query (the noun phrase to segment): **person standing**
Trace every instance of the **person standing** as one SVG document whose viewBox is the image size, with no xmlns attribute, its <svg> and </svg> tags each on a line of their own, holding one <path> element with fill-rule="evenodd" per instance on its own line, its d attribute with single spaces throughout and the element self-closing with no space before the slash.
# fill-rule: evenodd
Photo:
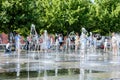
<svg viewBox="0 0 120 80">
<path fill-rule="evenodd" d="M 114 32 L 112 34 L 112 41 L 111 39 L 112 43 L 112 47 L 113 55 L 117 55 L 117 39 Z"/>
<path fill-rule="evenodd" d="M 93 49 L 93 43 L 94 45 L 93 38 L 92 32 L 90 32 L 90 35 L 88 39 L 89 41 L 89 45 L 90 49 Z"/>
<path fill-rule="evenodd" d="M 59 47 L 61 51 L 63 48 L 63 37 L 61 33 L 58 38 L 59 43 L 60 47 Z"/>
<path fill-rule="evenodd" d="M 94 35 L 93 40 L 93 51 L 96 51 L 97 47 L 97 37 L 98 36 Z"/>
<path fill-rule="evenodd" d="M 2 39 L 0 35 L 0 44 L 2 44 Z"/>
<path fill-rule="evenodd" d="M 21 43 L 20 42 L 21 36 L 17 33 L 16 32 L 15 41 L 15 47 L 16 51 L 19 51 L 21 47 Z"/>
<path fill-rule="evenodd" d="M 80 38 L 78 33 L 76 33 L 75 40 L 75 51 L 77 51 L 80 43 Z"/>
<path fill-rule="evenodd" d="M 104 46 L 104 52 L 108 52 L 108 41 L 109 40 L 105 39 Z"/>
</svg>

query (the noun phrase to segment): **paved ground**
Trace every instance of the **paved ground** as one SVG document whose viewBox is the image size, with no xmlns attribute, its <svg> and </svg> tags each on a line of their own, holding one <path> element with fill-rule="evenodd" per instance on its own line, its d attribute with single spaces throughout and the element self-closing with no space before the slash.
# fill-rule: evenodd
<svg viewBox="0 0 120 80">
<path fill-rule="evenodd" d="M 105 53 L 100 50 L 99 50 L 95 52 L 86 52 L 84 56 L 80 54 L 80 51 L 77 52 L 77 53 L 73 51 L 63 51 L 59 52 L 51 51 L 49 53 L 45 52 L 33 51 L 25 52 L 21 52 L 20 54 L 20 58 L 18 58 L 18 54 L 16 53 L 12 53 L 11 55 L 5 54 L 3 53 L 5 52 L 0 52 L 0 73 L 7 72 L 17 72 L 19 68 L 18 67 L 20 64 L 20 71 L 26 70 L 27 71 L 32 71 L 45 70 L 68 69 L 81 69 L 81 68 L 85 70 L 100 71 L 99 73 L 89 74 L 88 72 L 87 76 L 90 77 L 97 78 L 94 80 L 99 80 L 116 78 L 120 78 L 119 75 L 120 77 L 119 71 L 120 73 L 120 57 L 118 56 L 111 56 L 111 52 L 107 53 Z M 79 75 L 72 75 L 72 77 L 71 77 L 68 75 L 64 76 L 53 77 L 51 76 L 50 75 L 49 79 L 44 79 L 44 77 L 40 77 L 40 79 L 34 78 L 30 78 L 30 80 L 53 80 L 51 79 L 58 80 L 80 80 L 79 77 Z M 28 78 L 22 79 L 19 80 L 27 80 Z M 87 78 L 86 76 L 86 80 L 88 80 Z M 115 76 L 113 75 L 114 73 L 115 75 Z M 12 78 L 11 80 L 13 80 Z M 104 76 L 105 75 L 107 76 Z"/>
</svg>

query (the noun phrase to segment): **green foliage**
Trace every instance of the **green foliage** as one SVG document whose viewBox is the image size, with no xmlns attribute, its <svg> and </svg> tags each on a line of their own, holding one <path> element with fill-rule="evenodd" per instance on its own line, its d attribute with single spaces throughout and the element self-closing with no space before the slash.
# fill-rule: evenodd
<svg viewBox="0 0 120 80">
<path fill-rule="evenodd" d="M 88 31 L 98 31 L 98 33 L 100 33 L 104 35 L 109 33 L 110 32 L 114 32 L 112 31 L 119 32 L 120 30 L 120 0 L 94 0 L 94 2 L 91 2 L 91 0 L 0 0 L 0 32 L 4 31 L 4 32 L 8 33 L 12 31 L 17 31 L 21 33 L 23 35 L 28 35 L 30 30 L 30 27 L 32 23 L 36 25 L 37 31 L 38 33 L 45 29 L 49 31 L 47 32 L 53 33 L 57 33 L 55 32 L 67 34 L 71 32 L 72 31 L 79 32 L 81 31 L 81 27 L 85 27 Z"/>
</svg>

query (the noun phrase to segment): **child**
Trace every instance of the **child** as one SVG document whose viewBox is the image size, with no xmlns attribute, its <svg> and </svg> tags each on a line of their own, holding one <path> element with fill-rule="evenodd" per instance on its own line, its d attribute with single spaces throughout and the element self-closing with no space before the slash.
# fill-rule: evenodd
<svg viewBox="0 0 120 80">
<path fill-rule="evenodd" d="M 114 32 L 112 34 L 112 47 L 113 55 L 117 56 L 117 48 L 118 50 L 117 45 L 117 39 Z"/>
<path fill-rule="evenodd" d="M 10 42 L 8 42 L 6 46 L 5 53 L 11 53 Z"/>
<path fill-rule="evenodd" d="M 108 50 L 108 46 L 107 48 L 108 42 L 107 38 L 106 40 L 105 38 L 104 47 L 104 51 L 107 52 Z"/>
</svg>

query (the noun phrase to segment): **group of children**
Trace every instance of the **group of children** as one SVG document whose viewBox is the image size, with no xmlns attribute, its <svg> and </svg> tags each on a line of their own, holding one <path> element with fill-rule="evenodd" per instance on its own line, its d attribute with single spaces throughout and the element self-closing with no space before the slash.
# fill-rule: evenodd
<svg viewBox="0 0 120 80">
<path fill-rule="evenodd" d="M 75 51 L 77 51 L 80 45 L 81 50 L 82 49 L 86 49 L 88 45 L 91 49 L 92 46 L 92 49 L 96 49 L 97 47 L 97 37 L 93 35 L 92 34 L 90 31 L 90 36 L 87 36 L 83 34 L 82 36 L 82 33 L 80 37 L 78 33 L 76 33 L 75 40 Z M 112 36 L 108 36 L 110 37 L 108 38 L 105 37 L 102 42 L 102 45 L 101 45 L 104 51 L 104 52 L 108 52 L 109 48 L 110 50 L 111 48 L 113 55 L 117 55 L 118 54 L 119 44 L 119 40 L 117 40 L 117 37 L 115 33 L 113 31 Z"/>
<path fill-rule="evenodd" d="M 15 47 L 15 51 L 20 51 L 21 45 L 20 41 L 21 37 L 18 33 L 16 33 L 15 38 L 15 44 L 14 42 Z M 13 43 L 9 42 L 6 44 L 5 51 L 5 53 L 9 53 L 10 55 L 11 51 L 11 50 Z"/>
<path fill-rule="evenodd" d="M 78 33 L 76 33 L 74 43 L 75 47 L 75 51 L 79 50 L 78 49 L 78 48 L 85 49 L 88 44 L 89 44 L 89 47 L 93 47 L 91 48 L 96 49 L 97 39 L 97 37 L 92 35 L 91 31 L 90 34 L 90 35 L 88 38 L 85 34 L 81 33 L 81 37 Z M 104 47 L 104 52 L 108 52 L 108 48 L 111 48 L 113 52 L 114 55 L 117 55 L 118 51 L 117 53 L 118 49 L 118 41 L 116 35 L 115 37 L 115 33 L 112 33 L 112 35 L 111 39 L 109 39 L 105 38 L 103 43 Z M 17 52 L 20 48 L 20 38 L 21 38 L 19 34 L 16 34 L 15 39 L 15 49 Z M 58 39 L 59 48 L 62 49 L 64 42 L 63 36 L 64 35 L 60 34 L 57 39 Z M 11 45 L 12 45 L 9 41 L 8 44 L 6 46 L 5 53 L 11 53 Z M 68 41 L 70 41 L 69 39 Z M 67 42 L 66 43 L 67 45 Z"/>
</svg>

